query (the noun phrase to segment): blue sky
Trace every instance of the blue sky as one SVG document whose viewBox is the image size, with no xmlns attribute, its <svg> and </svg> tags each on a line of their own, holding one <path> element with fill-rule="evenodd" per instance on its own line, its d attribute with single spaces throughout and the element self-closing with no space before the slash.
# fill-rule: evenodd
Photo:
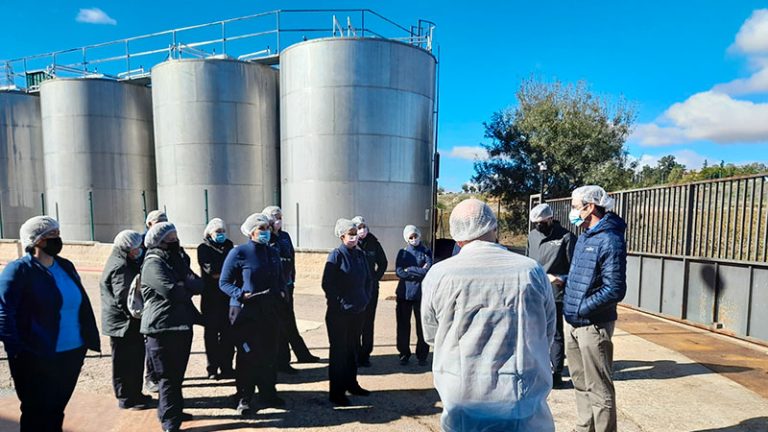
<svg viewBox="0 0 768 432">
<path fill-rule="evenodd" d="M 422 18 L 437 22 L 436 41 L 440 48 L 440 115 L 439 148 L 443 156 L 440 183 L 449 190 L 456 190 L 472 176 L 472 156 L 481 155 L 476 149 L 484 140 L 482 123 L 495 111 L 514 105 L 516 91 L 522 79 L 532 75 L 547 80 L 558 79 L 565 82 L 587 81 L 595 93 L 607 96 L 622 95 L 636 106 L 638 114 L 636 131 L 627 144 L 631 155 L 652 165 L 659 156 L 674 154 L 690 167 L 699 167 L 704 160 L 740 163 L 759 161 L 768 163 L 768 13 L 765 1 L 650 1 L 640 2 L 594 1 L 480 1 L 469 3 L 387 1 L 383 2 L 361 1 L 315 2 L 303 1 L 129 1 L 40 1 L 21 7 L 7 0 L 0 0 L 0 59 L 13 58 L 281 8 L 370 8 L 406 25 Z"/>
</svg>

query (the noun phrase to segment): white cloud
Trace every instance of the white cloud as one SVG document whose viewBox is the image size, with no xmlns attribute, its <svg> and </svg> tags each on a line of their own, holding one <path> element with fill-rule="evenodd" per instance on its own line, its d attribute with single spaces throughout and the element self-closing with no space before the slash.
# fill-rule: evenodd
<svg viewBox="0 0 768 432">
<path fill-rule="evenodd" d="M 668 155 L 672 155 L 678 163 L 685 165 L 687 169 L 700 169 L 703 165 L 705 161 L 709 161 L 710 165 L 714 162 L 713 158 L 709 158 L 694 151 L 688 149 L 685 149 L 672 152 L 654 155 L 644 154 L 639 157 L 631 157 L 638 162 L 637 172 L 639 172 L 645 166 L 655 167 L 661 157 Z"/>
<path fill-rule="evenodd" d="M 750 54 L 768 53 L 768 9 L 759 9 L 754 11 L 750 17 L 744 23 L 737 34 L 731 49 Z"/>
<path fill-rule="evenodd" d="M 448 155 L 448 157 L 473 161 L 478 160 L 487 160 L 489 156 L 487 151 L 483 147 L 477 146 L 454 146 Z"/>
<path fill-rule="evenodd" d="M 750 101 L 734 99 L 725 94 L 710 91 L 695 94 L 683 102 L 674 104 L 654 123 L 638 125 L 632 137 L 642 145 L 651 146 L 660 146 L 700 140 L 708 140 L 723 144 L 731 143 L 760 142 L 768 141 L 768 103 L 755 103 Z"/>
<path fill-rule="evenodd" d="M 84 8 L 80 9 L 76 19 L 77 22 L 93 24 L 99 24 L 116 25 L 117 21 L 109 16 L 106 12 L 98 8 Z"/>
<path fill-rule="evenodd" d="M 768 67 L 764 67 L 748 78 L 737 79 L 726 83 L 715 85 L 711 91 L 719 92 L 731 95 L 746 95 L 750 94 L 768 92 Z"/>
</svg>

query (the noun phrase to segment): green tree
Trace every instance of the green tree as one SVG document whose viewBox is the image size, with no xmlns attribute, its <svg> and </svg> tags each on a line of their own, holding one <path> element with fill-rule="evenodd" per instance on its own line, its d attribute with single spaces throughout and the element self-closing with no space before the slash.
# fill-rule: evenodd
<svg viewBox="0 0 768 432">
<path fill-rule="evenodd" d="M 584 82 L 568 86 L 558 82 L 548 83 L 529 79 L 522 83 L 516 95 L 518 105 L 494 113 L 484 125 L 486 138 L 491 142 L 484 145 L 489 154 L 489 159 L 475 163 L 475 174 L 471 180 L 484 192 L 503 198 L 514 218 L 520 219 L 519 229 L 524 230 L 526 218 L 521 214 L 527 209 L 528 195 L 539 192 L 539 173 L 537 164 L 542 161 L 548 163 L 546 194 L 551 197 L 568 195 L 575 187 L 587 184 L 599 184 L 610 190 L 626 188 L 631 184 L 636 164 L 628 160 L 624 145 L 635 117 L 634 111 L 622 99 L 612 102 L 592 94 Z"/>
</svg>

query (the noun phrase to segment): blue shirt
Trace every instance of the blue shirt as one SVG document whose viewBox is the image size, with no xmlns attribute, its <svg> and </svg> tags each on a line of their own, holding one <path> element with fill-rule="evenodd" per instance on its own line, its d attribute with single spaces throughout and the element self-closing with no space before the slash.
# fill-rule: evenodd
<svg viewBox="0 0 768 432">
<path fill-rule="evenodd" d="M 57 287 L 61 294 L 63 302 L 60 311 L 60 321 L 59 332 L 56 344 L 56 352 L 62 352 L 82 347 L 84 343 L 80 330 L 79 313 L 80 307 L 82 300 L 82 296 L 77 285 L 66 272 L 54 260 L 54 264 L 48 269 L 53 276 Z"/>
</svg>

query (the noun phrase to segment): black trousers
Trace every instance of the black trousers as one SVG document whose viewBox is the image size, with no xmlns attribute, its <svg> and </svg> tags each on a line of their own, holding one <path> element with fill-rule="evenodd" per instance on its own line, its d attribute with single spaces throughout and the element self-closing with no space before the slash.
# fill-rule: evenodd
<svg viewBox="0 0 768 432">
<path fill-rule="evenodd" d="M 286 295 L 285 301 L 280 304 L 278 309 L 282 326 L 279 341 L 279 348 L 277 360 L 278 367 L 286 366 L 290 364 L 291 358 L 291 348 L 299 361 L 308 358 L 311 354 L 297 327 L 296 319 L 293 302 L 293 293 L 290 289 Z"/>
<path fill-rule="evenodd" d="M 270 295 L 264 295 L 245 304 L 242 310 L 235 321 L 233 327 L 237 344 L 236 373 L 236 385 L 239 398 L 250 401 L 257 387 L 259 392 L 259 398 L 266 399 L 276 396 L 276 372 L 278 343 L 280 324 L 276 309 L 281 301 Z"/>
<path fill-rule="evenodd" d="M 84 361 L 86 349 L 82 348 L 58 353 L 48 356 L 40 356 L 30 353 L 22 353 L 14 358 L 9 358 L 10 371 L 21 406 L 20 431 L 25 432 L 61 432 L 64 418 L 64 412 L 74 390 Z"/>
<path fill-rule="evenodd" d="M 182 413 L 184 406 L 184 401 L 182 393 L 182 385 L 190 354 L 193 331 L 170 331 L 147 336 L 147 343 L 148 355 L 151 359 L 158 382 L 159 392 L 159 399 L 157 413 L 164 430 L 169 429 L 178 429 L 182 422 Z"/>
<path fill-rule="evenodd" d="M 343 396 L 346 391 L 360 387 L 357 381 L 357 351 L 363 324 L 364 313 L 354 314 L 346 314 L 329 311 L 326 315 L 326 324 L 329 338 L 330 352 L 329 370 L 330 392 L 331 397 Z"/>
<path fill-rule="evenodd" d="M 145 347 L 144 336 L 139 332 L 140 320 L 132 319 L 123 337 L 110 337 L 110 341 L 112 361 L 112 378 L 114 393 L 121 407 L 140 401 L 142 393 L 143 377 L 145 358 Z"/>
<path fill-rule="evenodd" d="M 153 364 L 149 355 L 149 348 L 147 344 L 147 340 L 144 336 L 145 350 L 145 365 L 144 372 L 145 370 L 144 378 L 145 382 L 150 383 L 157 383 L 158 379 L 155 373 Z"/>
<path fill-rule="evenodd" d="M 411 317 L 415 316 L 417 340 L 416 349 L 416 355 L 418 360 L 426 360 L 429 353 L 429 347 L 424 339 L 420 313 L 420 301 L 411 301 L 402 299 L 398 299 L 396 305 L 396 331 L 397 349 L 401 357 L 409 358 L 411 355 L 410 343 L 411 327 Z"/>
<path fill-rule="evenodd" d="M 358 361 L 365 361 L 369 360 L 371 354 L 374 346 L 374 325 L 379 292 L 379 288 L 378 283 L 376 283 L 373 290 L 371 298 L 363 314 L 363 318 L 361 334 L 358 350 Z"/>
<path fill-rule="evenodd" d="M 207 374 L 229 373 L 233 371 L 234 345 L 234 337 L 231 324 L 229 320 L 229 299 L 216 293 L 203 293 L 201 300 L 201 310 L 204 321 L 204 342 L 207 364 Z"/>
<path fill-rule="evenodd" d="M 565 354 L 563 314 L 564 302 L 556 302 L 556 330 L 553 342 L 550 348 L 550 358 L 553 371 L 553 374 L 557 375 L 561 375 L 564 367 Z"/>
</svg>

